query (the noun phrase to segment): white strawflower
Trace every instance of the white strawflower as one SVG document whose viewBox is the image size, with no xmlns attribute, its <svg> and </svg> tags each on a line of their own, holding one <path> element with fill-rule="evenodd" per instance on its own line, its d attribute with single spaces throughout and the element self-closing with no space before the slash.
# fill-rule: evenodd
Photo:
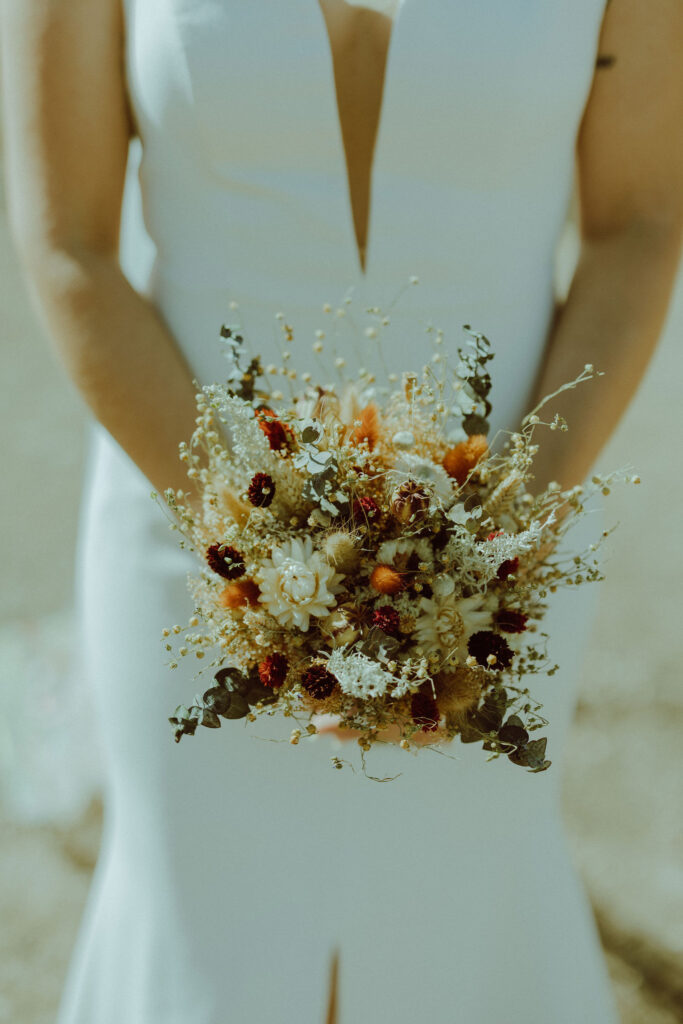
<svg viewBox="0 0 683 1024">
<path fill-rule="evenodd" d="M 263 564 L 257 574 L 261 593 L 259 599 L 266 607 L 269 613 L 283 626 L 295 626 L 303 632 L 308 632 L 311 617 L 326 617 L 334 606 L 342 575 L 336 573 L 319 552 L 314 551 L 311 537 L 303 539 L 291 539 L 273 550 L 271 559 Z"/>
<path fill-rule="evenodd" d="M 346 653 L 346 648 L 339 648 L 332 653 L 327 663 L 327 668 L 337 679 L 343 692 L 360 698 L 377 697 L 382 696 L 386 691 L 388 686 L 395 682 L 394 677 L 383 669 L 380 665 L 359 652 Z"/>
<path fill-rule="evenodd" d="M 419 644 L 428 649 L 445 652 L 452 654 L 464 648 L 470 635 L 478 630 L 486 628 L 492 623 L 490 600 L 484 595 L 478 594 L 465 598 L 459 597 L 452 592 L 440 592 L 436 590 L 432 599 L 422 598 L 420 602 L 421 613 L 416 622 L 415 633 Z"/>
</svg>

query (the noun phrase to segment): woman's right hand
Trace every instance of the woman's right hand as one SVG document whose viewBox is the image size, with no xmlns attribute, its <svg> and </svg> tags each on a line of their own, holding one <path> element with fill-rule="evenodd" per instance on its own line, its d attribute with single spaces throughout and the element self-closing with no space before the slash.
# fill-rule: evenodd
<svg viewBox="0 0 683 1024">
<path fill-rule="evenodd" d="M 313 715 L 312 722 L 316 725 L 318 734 L 331 735 L 342 741 L 358 740 L 364 733 L 358 730 L 339 727 L 340 717 L 336 715 Z M 401 740 L 401 732 L 399 726 L 394 724 L 376 733 L 378 742 L 399 744 Z M 410 743 L 420 746 L 431 744 L 435 742 L 431 731 L 420 730 L 411 736 Z"/>
<path fill-rule="evenodd" d="M 124 70 L 124 28 L 121 0 L 2 0 L 1 16 L 4 128 L 10 225 L 32 298 L 54 349 L 92 412 L 129 455 L 160 494 L 169 487 L 187 489 L 187 478 L 177 447 L 192 436 L 197 413 L 191 372 L 155 306 L 130 285 L 118 261 L 119 230 L 130 139 L 135 132 L 128 101 Z"/>
</svg>

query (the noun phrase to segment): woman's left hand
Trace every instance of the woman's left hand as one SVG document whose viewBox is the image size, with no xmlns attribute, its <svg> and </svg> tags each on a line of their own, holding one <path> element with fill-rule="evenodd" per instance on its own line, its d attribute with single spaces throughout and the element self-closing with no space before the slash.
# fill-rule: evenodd
<svg viewBox="0 0 683 1024">
<path fill-rule="evenodd" d="M 336 715 L 325 715 L 317 716 L 313 715 L 312 721 L 316 725 L 318 734 L 331 734 L 341 741 L 356 740 L 364 734 L 362 731 L 353 729 L 339 727 L 340 717 Z M 381 742 L 400 744 L 401 734 L 399 727 L 395 724 L 377 732 L 377 740 Z M 420 730 L 411 736 L 410 743 L 421 746 L 434 743 L 433 731 Z"/>
</svg>

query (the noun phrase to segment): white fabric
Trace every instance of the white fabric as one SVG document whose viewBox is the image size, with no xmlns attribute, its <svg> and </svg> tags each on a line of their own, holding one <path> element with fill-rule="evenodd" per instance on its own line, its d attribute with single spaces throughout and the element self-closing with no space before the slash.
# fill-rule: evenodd
<svg viewBox="0 0 683 1024">
<path fill-rule="evenodd" d="M 401 776 L 382 785 L 329 763 L 333 754 L 359 761 L 357 748 L 323 737 L 289 746 L 290 719 L 235 722 L 174 744 L 167 715 L 211 682 L 192 683 L 198 661 L 171 672 L 160 638 L 162 626 L 186 623 L 192 610 L 185 579 L 195 556 L 181 550 L 143 475 L 101 426 L 94 424 L 79 551 L 80 607 L 84 648 L 100 715 L 108 781 L 106 835 L 59 1016 L 59 1024 L 323 1024 L 331 951 L 340 948 L 339 1024 L 438 1022 L 477 1024 L 615 1024 L 618 1018 L 590 907 L 568 853 L 560 807 L 563 748 L 574 710 L 579 669 L 597 595 L 596 586 L 557 592 L 547 622 L 559 674 L 530 681 L 548 716 L 550 770 L 535 776 L 503 759 L 488 764 L 479 745 L 452 744 L 446 754 L 375 748 L 367 757 L 371 774 Z M 495 343 L 493 428 L 516 426 L 538 365 L 553 305 L 553 255 L 570 196 L 575 137 L 592 78 L 604 0 L 405 0 L 393 28 L 374 171 L 367 277 L 359 275 L 326 28 L 317 0 L 126 0 L 126 73 L 143 145 L 139 176 L 143 227 L 135 179 L 128 182 L 121 263 L 132 281 L 155 302 L 201 383 L 222 378 L 226 367 L 218 327 L 241 316 L 252 347 L 277 362 L 279 309 L 295 328 L 294 366 L 315 369 L 310 347 L 316 327 L 335 328 L 321 305 L 338 304 L 349 285 L 356 285 L 355 319 L 362 328 L 364 303 L 387 304 L 413 273 L 422 283 L 405 291 L 393 314 L 390 362 L 398 372 L 426 358 L 425 326 L 432 318 L 454 344 L 467 322 Z M 601 513 L 586 519 L 575 541 L 598 538 Z M 338 344 L 354 360 L 348 340 Z"/>
</svg>

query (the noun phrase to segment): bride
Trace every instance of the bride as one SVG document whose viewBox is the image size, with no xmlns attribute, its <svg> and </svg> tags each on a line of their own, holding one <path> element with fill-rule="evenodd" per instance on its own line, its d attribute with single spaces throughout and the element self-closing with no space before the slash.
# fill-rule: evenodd
<svg viewBox="0 0 683 1024">
<path fill-rule="evenodd" d="M 431 320 L 457 345 L 463 323 L 485 333 L 494 345 L 492 431 L 514 428 L 536 401 L 592 363 L 606 375 L 555 400 L 571 431 L 544 435 L 534 486 L 583 482 L 636 390 L 662 329 L 679 260 L 683 219 L 683 10 L 679 0 L 408 0 L 363 7 L 335 0 L 4 0 L 2 34 L 10 222 L 29 286 L 59 358 L 93 414 L 77 557 L 82 648 L 98 710 L 107 784 L 102 848 L 61 1005 L 59 1024 L 197 1024 L 414 1022 L 612 1024 L 617 1015 L 590 905 L 569 856 L 560 809 L 562 755 L 596 594 L 557 593 L 546 623 L 560 672 L 537 688 L 551 725 L 552 769 L 533 777 L 504 758 L 487 764 L 480 748 L 453 742 L 446 758 L 426 749 L 413 758 L 388 743 L 372 748 L 374 774 L 400 776 L 386 786 L 330 765 L 350 744 L 334 724 L 295 751 L 286 742 L 287 722 L 262 718 L 253 733 L 236 725 L 175 746 L 167 716 L 192 693 L 192 665 L 169 672 L 160 630 L 192 614 L 185 579 L 195 557 L 180 548 L 151 492 L 187 484 L 177 447 L 195 428 L 195 386 L 225 377 L 220 324 L 239 321 L 253 348 L 278 366 L 283 314 L 295 333 L 291 371 L 299 375 L 328 343 L 362 335 L 367 305 L 391 310 L 386 352 L 392 373 L 422 366 Z M 555 302 L 552 262 L 577 172 L 581 250 L 566 302 Z M 585 517 L 581 541 L 600 531 L 600 519 Z M 139 141 L 141 160 L 127 179 L 132 140 Z"/>
</svg>

